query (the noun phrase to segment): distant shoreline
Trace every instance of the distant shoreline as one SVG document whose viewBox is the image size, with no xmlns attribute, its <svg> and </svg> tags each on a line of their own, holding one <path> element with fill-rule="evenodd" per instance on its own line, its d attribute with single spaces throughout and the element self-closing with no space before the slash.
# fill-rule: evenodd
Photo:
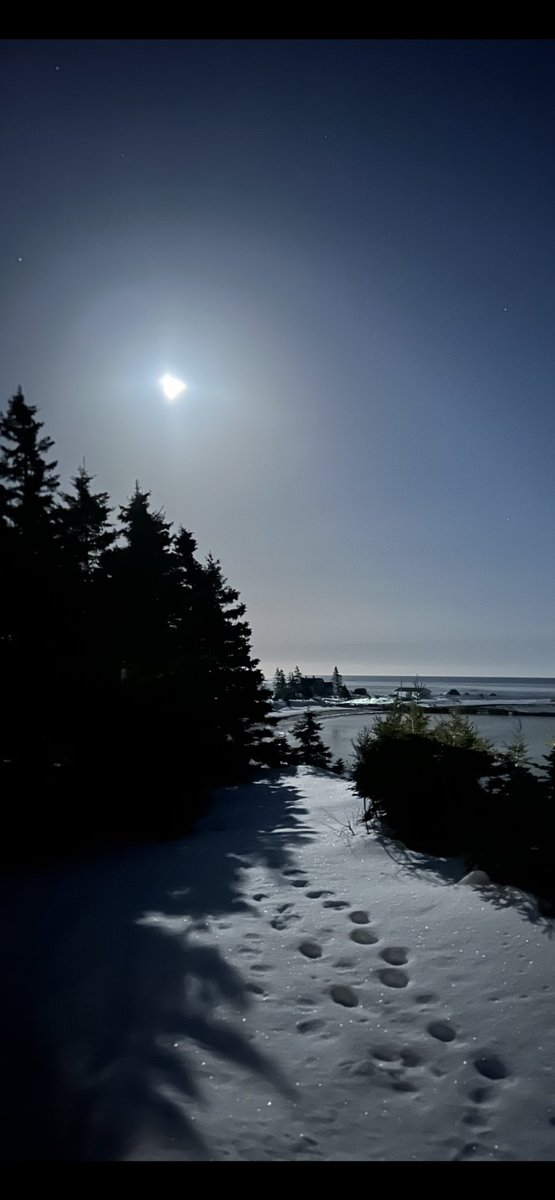
<svg viewBox="0 0 555 1200">
<path fill-rule="evenodd" d="M 448 714 L 455 710 L 471 716 L 480 715 L 510 717 L 555 717 L 555 705 L 545 704 L 540 707 L 532 706 L 520 706 L 461 704 L 460 702 L 456 704 L 419 704 L 418 708 L 431 714 Z M 316 702 L 306 701 L 297 705 L 293 708 L 289 707 L 285 710 L 273 709 L 271 715 L 279 720 L 291 719 L 307 709 L 317 713 L 319 720 L 326 717 L 351 716 L 355 713 L 382 715 L 391 710 L 391 704 L 361 703 L 354 705 L 321 705 Z"/>
</svg>

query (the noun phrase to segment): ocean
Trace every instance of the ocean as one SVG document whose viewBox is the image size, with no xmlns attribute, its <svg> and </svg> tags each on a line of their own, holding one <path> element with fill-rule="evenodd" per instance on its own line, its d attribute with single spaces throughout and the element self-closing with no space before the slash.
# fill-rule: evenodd
<svg viewBox="0 0 555 1200">
<path fill-rule="evenodd" d="M 461 694 L 465 693 L 469 701 L 484 698 L 490 698 L 493 692 L 500 701 L 508 703 L 543 704 L 552 702 L 555 706 L 555 678 L 501 677 L 419 676 L 419 682 L 430 690 L 438 700 L 445 697 L 450 689 L 457 689 Z M 391 697 L 399 685 L 411 686 L 415 677 L 409 676 L 402 679 L 398 676 L 375 675 L 355 676 L 344 675 L 343 683 L 351 690 L 357 687 L 366 687 L 370 694 Z M 332 676 L 323 676 L 328 680 Z"/>
</svg>

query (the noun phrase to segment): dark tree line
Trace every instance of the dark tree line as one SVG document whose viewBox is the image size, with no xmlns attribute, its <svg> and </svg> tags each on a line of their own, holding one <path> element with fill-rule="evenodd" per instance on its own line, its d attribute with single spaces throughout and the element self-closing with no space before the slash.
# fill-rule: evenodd
<svg viewBox="0 0 555 1200">
<path fill-rule="evenodd" d="M 273 694 L 274 700 L 287 703 L 293 700 L 306 700 L 317 699 L 323 695 L 338 698 L 349 699 L 351 694 L 344 684 L 336 666 L 334 669 L 331 684 L 326 684 L 322 678 L 303 676 L 298 664 L 287 676 L 282 668 L 276 668 L 273 683 Z"/>
<path fill-rule="evenodd" d="M 66 837 L 95 838 L 160 835 L 184 828 L 204 788 L 244 778 L 254 764 L 280 765 L 280 743 L 272 735 L 271 699 L 251 649 L 251 633 L 238 592 L 225 580 L 219 560 L 198 561 L 194 536 L 181 525 L 176 532 L 138 484 L 114 522 L 108 494 L 94 489 L 94 478 L 82 464 L 65 493 L 60 490 L 52 439 L 44 435 L 36 408 L 26 402 L 20 388 L 0 418 L 0 664 L 2 683 L 0 758 L 4 796 L 12 817 L 22 823 L 25 812 L 52 839 L 62 826 Z"/>
</svg>

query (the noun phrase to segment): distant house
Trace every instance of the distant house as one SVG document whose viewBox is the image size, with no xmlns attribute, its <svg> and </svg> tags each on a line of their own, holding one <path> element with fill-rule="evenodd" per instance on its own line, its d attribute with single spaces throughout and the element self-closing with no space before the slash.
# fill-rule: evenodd
<svg viewBox="0 0 555 1200">
<path fill-rule="evenodd" d="M 328 697 L 332 697 L 333 687 L 332 682 L 325 682 L 322 678 L 313 676 L 309 677 L 304 675 L 300 681 L 300 686 L 302 690 L 302 699 L 308 699 Z"/>
<path fill-rule="evenodd" d="M 420 684 L 414 684 L 409 686 L 402 685 L 395 689 L 394 694 L 397 699 L 403 701 L 416 701 L 431 697 L 432 693 L 430 689 Z"/>
</svg>

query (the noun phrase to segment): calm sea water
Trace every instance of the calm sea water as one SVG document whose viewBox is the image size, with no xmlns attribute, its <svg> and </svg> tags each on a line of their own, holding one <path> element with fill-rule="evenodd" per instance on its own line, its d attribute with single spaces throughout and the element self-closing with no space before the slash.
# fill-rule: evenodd
<svg viewBox="0 0 555 1200">
<path fill-rule="evenodd" d="M 548 753 L 555 740 L 555 716 L 549 717 L 525 715 L 519 718 L 484 715 L 470 715 L 469 720 L 481 735 L 489 739 L 497 748 L 502 749 L 513 740 L 520 726 L 520 734 L 526 743 L 530 757 L 534 763 L 541 764 L 544 755 Z M 317 718 L 322 726 L 322 740 L 332 751 L 335 757 L 340 757 L 350 763 L 353 759 L 352 741 L 365 726 L 371 727 L 377 718 L 370 712 L 347 712 L 337 715 L 318 714 Z M 284 718 L 283 727 L 289 729 L 297 718 L 287 719 L 287 727 Z"/>
<path fill-rule="evenodd" d="M 467 692 L 469 697 L 478 698 L 482 693 L 487 697 L 494 691 L 498 698 L 509 701 L 555 701 L 555 678 L 493 677 L 419 676 L 419 681 L 431 690 L 434 696 L 444 696 L 450 689 L 455 688 L 462 694 Z M 345 675 L 342 680 L 351 691 L 356 687 L 366 687 L 370 694 L 390 696 L 401 683 L 409 687 L 415 680 L 410 675 L 401 680 L 399 676 L 349 676 Z"/>
</svg>

